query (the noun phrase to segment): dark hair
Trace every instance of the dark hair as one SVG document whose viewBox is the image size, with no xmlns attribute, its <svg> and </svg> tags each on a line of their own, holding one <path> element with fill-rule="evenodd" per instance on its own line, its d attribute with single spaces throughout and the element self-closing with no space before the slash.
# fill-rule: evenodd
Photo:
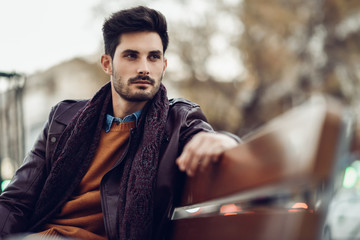
<svg viewBox="0 0 360 240">
<path fill-rule="evenodd" d="M 113 58 L 116 48 L 119 43 L 120 37 L 122 33 L 140 32 L 147 31 L 154 32 L 158 33 L 161 39 L 163 46 L 163 54 L 167 50 L 169 40 L 167 32 L 167 23 L 164 15 L 157 11 L 143 6 L 137 7 L 119 11 L 111 15 L 110 18 L 105 21 L 103 25 L 103 34 L 105 49 L 105 54 L 109 55 Z"/>
</svg>

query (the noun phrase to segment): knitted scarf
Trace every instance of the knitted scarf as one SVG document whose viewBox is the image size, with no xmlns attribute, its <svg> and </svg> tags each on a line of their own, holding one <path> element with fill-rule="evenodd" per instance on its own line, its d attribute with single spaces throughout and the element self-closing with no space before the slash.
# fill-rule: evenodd
<svg viewBox="0 0 360 240">
<path fill-rule="evenodd" d="M 164 133 L 169 105 L 165 87 L 161 84 L 160 89 L 151 101 L 150 100 L 144 108 L 135 133 L 132 137 L 127 154 L 123 159 L 121 163 L 122 176 L 119 185 L 120 191 L 118 208 L 110 211 L 118 211 L 119 239 L 145 239 L 150 238 L 153 225 L 152 221 L 153 217 L 154 193 L 160 150 Z M 43 216 L 47 216 L 53 213 L 62 206 L 72 194 L 87 171 L 97 149 L 103 124 L 111 99 L 111 85 L 107 82 L 94 96 L 75 116 L 63 133 L 54 152 L 54 163 L 38 199 L 32 221 L 40 223 L 47 219 L 40 220 Z"/>
</svg>

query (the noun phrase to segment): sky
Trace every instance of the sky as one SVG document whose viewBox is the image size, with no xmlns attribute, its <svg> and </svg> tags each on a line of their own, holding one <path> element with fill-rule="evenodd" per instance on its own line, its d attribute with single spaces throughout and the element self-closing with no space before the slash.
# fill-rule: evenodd
<svg viewBox="0 0 360 240">
<path fill-rule="evenodd" d="M 75 57 L 84 57 L 92 55 L 102 48 L 102 34 L 101 29 L 105 16 L 101 16 L 101 9 L 95 14 L 96 8 L 103 7 L 104 14 L 107 14 L 105 9 L 118 9 L 120 5 L 138 5 L 141 1 L 140 0 L 125 4 L 121 1 L 83 0 L 12 0 L 10 1 L 0 0 L 0 72 L 16 72 L 30 74 L 45 70 L 50 67 Z M 179 10 L 177 12 L 177 1 L 163 1 L 159 2 L 146 2 L 147 5 L 163 12 L 167 17 L 178 18 L 184 17 Z M 206 0 L 201 0 L 196 2 L 195 10 L 202 11 L 205 4 L 199 4 Z"/>
<path fill-rule="evenodd" d="M 170 1 L 154 1 L 136 0 L 129 2 L 122 0 L 10 0 L 0 0 L 0 72 L 10 73 L 15 72 L 28 75 L 43 71 L 62 62 L 69 60 L 75 57 L 91 57 L 93 61 L 95 54 L 102 50 L 102 34 L 101 30 L 104 19 L 113 9 L 119 9 L 119 5 L 138 5 L 142 2 L 160 11 L 170 20 L 178 21 L 182 19 L 186 21 L 199 21 L 203 12 L 207 11 L 210 6 L 206 0 L 189 1 L 185 9 L 181 7 L 180 1 L 174 0 Z M 209 60 L 209 72 L 220 78 L 231 79 L 241 71 L 236 61 L 232 61 L 232 56 L 227 56 L 222 49 L 221 55 Z M 235 4 L 240 0 L 223 0 Z M 215 46 L 222 46 L 221 42 L 217 41 Z M 173 66 L 169 64 L 168 69 L 170 72 Z M 232 51 L 225 51 L 229 55 Z M 224 67 L 223 62 L 228 62 Z M 185 10 L 187 14 L 183 15 Z"/>
<path fill-rule="evenodd" d="M 30 74 L 43 70 L 60 62 L 70 59 L 74 56 L 85 56 L 93 54 L 101 45 L 101 27 L 103 19 L 94 17 L 94 8 L 100 0 L 30 0 L 12 0 L 10 1 L 0 0 L 0 71 L 5 72 L 16 72 Z"/>
</svg>

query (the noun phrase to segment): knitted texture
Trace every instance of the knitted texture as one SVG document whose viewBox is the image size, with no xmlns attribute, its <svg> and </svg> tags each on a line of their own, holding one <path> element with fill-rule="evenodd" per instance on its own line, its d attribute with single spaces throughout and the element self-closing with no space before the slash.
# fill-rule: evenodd
<svg viewBox="0 0 360 240">
<path fill-rule="evenodd" d="M 152 233 L 153 226 L 152 225 L 153 215 L 154 195 L 160 150 L 165 130 L 169 105 L 165 87 L 161 85 L 160 89 L 153 99 L 145 109 L 140 119 L 139 126 L 133 139 L 130 144 L 129 153 L 130 153 L 124 162 L 124 168 L 122 180 L 120 186 L 120 196 L 118 208 L 118 222 L 120 223 L 119 230 L 119 239 L 149 239 Z"/>
<path fill-rule="evenodd" d="M 131 140 L 127 154 L 121 163 L 122 171 L 122 178 L 119 184 L 120 190 L 118 209 L 112 209 L 118 211 L 119 239 L 149 239 L 152 233 L 152 227 L 154 195 L 160 150 L 164 134 L 169 104 L 165 87 L 161 84 L 159 91 L 152 100 L 147 103 L 139 121 L 139 126 Z M 47 220 L 43 217 L 56 212 L 67 200 L 72 194 L 87 171 L 97 149 L 103 124 L 111 99 L 111 90 L 110 83 L 106 83 L 94 96 L 74 117 L 62 134 L 54 153 L 55 160 L 35 207 L 32 222 L 42 224 Z M 32 229 L 40 227 L 36 224 Z"/>
<path fill-rule="evenodd" d="M 74 117 L 64 131 L 59 140 L 53 156 L 54 162 L 50 172 L 43 187 L 35 207 L 32 222 L 41 224 L 47 219 L 41 219 L 54 213 L 72 194 L 85 174 L 95 154 L 97 146 L 99 142 L 102 125 L 111 99 L 111 88 L 110 83 L 106 83 L 87 103 Z M 35 225 L 31 228 L 35 229 L 39 226 Z"/>
</svg>

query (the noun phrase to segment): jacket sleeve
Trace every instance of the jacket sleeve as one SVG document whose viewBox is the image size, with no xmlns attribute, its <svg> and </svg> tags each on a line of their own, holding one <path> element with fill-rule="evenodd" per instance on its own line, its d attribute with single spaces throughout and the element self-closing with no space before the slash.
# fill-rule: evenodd
<svg viewBox="0 0 360 240">
<path fill-rule="evenodd" d="M 202 131 L 217 133 L 224 134 L 232 138 L 239 143 L 241 143 L 241 139 L 237 136 L 231 133 L 224 131 L 214 131 L 210 124 L 208 123 L 206 118 L 201 109 L 200 106 L 191 103 L 190 108 L 187 109 L 187 113 L 182 116 L 185 116 L 184 124 L 183 127 L 182 125 L 180 142 L 181 142 L 183 147 L 195 134 L 196 134 Z"/>
<path fill-rule="evenodd" d="M 191 105 L 187 110 L 186 114 L 181 115 L 186 119 L 182 120 L 183 124 L 181 130 L 180 142 L 181 142 L 183 146 L 196 134 L 202 131 L 210 132 L 214 132 L 213 128 L 208 123 L 206 118 L 202 111 L 198 105 Z"/>
<path fill-rule="evenodd" d="M 35 204 L 46 178 L 46 145 L 48 134 L 49 123 L 54 111 L 52 110 L 49 117 L 49 121 L 45 125 L 43 131 L 41 132 L 32 149 L 25 158 L 23 163 L 19 169 L 17 170 L 10 183 L 0 196 L 0 239 L 7 235 L 17 233 L 26 232 L 29 226 L 29 221 L 33 212 Z"/>
</svg>

